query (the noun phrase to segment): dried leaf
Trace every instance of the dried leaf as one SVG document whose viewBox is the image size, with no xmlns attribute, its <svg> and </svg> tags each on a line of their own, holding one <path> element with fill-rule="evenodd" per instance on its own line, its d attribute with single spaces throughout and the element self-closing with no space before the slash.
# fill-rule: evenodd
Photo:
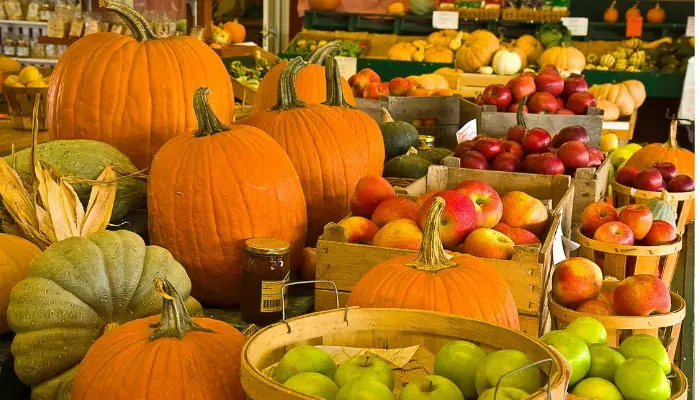
<svg viewBox="0 0 700 400">
<path fill-rule="evenodd" d="M 80 236 L 84 219 L 84 210 L 77 195 L 70 184 L 67 183 L 63 180 L 59 180 L 59 187 L 64 207 L 64 211 L 68 218 L 72 232 L 72 236 Z"/>
<path fill-rule="evenodd" d="M 100 184 L 93 185 L 85 217 L 85 221 L 82 228 L 81 235 L 86 236 L 94 232 L 105 230 L 110 220 L 116 194 L 117 183 L 115 182 L 116 175 L 112 168 L 106 167 L 97 180 Z"/>
<path fill-rule="evenodd" d="M 38 221 L 39 227 L 39 231 L 46 237 L 49 244 L 55 243 L 57 240 L 54 229 L 50 214 L 42 207 L 36 206 L 36 217 Z"/>
<path fill-rule="evenodd" d="M 42 170 L 44 184 L 46 188 L 47 196 L 47 201 L 45 204 L 50 215 L 56 238 L 58 241 L 74 236 L 69 217 L 65 211 L 66 207 L 64 204 L 64 200 L 61 194 L 61 190 L 59 184 L 52 179 L 47 171 Z"/>
</svg>

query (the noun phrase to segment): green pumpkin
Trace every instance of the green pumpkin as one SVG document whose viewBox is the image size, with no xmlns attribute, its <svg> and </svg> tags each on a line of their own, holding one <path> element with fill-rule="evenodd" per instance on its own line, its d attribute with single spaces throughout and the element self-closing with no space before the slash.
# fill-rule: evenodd
<svg viewBox="0 0 700 400">
<path fill-rule="evenodd" d="M 434 164 L 427 160 L 418 156 L 416 148 L 411 147 L 407 153 L 389 160 L 385 165 L 383 175 L 386 177 L 419 179 L 427 175 L 429 167 Z"/>
<path fill-rule="evenodd" d="M 32 387 L 32 400 L 70 399 L 72 384 L 78 365 L 92 344 L 109 328 L 132 320 L 162 313 L 162 299 L 154 290 L 154 277 L 167 278 L 177 289 L 192 315 L 202 315 L 201 305 L 190 295 L 191 283 L 184 269 L 167 250 L 156 246 L 146 246 L 137 234 L 126 231 L 101 231 L 86 237 L 74 237 L 55 243 L 35 258 L 29 268 L 28 277 L 17 284 L 11 293 L 7 316 L 10 328 L 16 333 L 11 349 L 15 362 L 14 367 L 19 380 Z"/>
<path fill-rule="evenodd" d="M 115 148 L 103 142 L 90 140 L 57 140 L 36 145 L 39 160 L 48 164 L 65 176 L 96 180 L 106 166 L 114 166 L 118 176 L 122 173 L 134 173 L 139 171 L 125 155 Z M 118 181 L 117 190 L 111 221 L 115 221 L 127 215 L 131 209 L 146 208 L 146 180 L 131 178 Z M 29 161 L 31 149 L 26 149 L 16 153 L 14 162 L 12 155 L 4 157 L 4 161 L 11 166 L 15 165 L 15 169 L 25 183 L 31 183 L 33 172 L 30 168 Z M 87 207 L 92 186 L 88 184 L 72 184 L 84 207 Z"/>
<path fill-rule="evenodd" d="M 385 159 L 389 160 L 393 158 L 406 153 L 410 147 L 418 145 L 418 132 L 416 128 L 409 123 L 401 121 L 394 121 L 386 109 L 382 107 L 383 117 L 383 122 L 379 124 L 383 137 L 385 149 Z"/>
<path fill-rule="evenodd" d="M 673 226 L 677 226 L 677 215 L 676 211 L 672 205 L 668 200 L 668 192 L 664 191 L 661 198 L 651 199 L 646 204 L 650 210 L 652 214 L 654 220 L 662 220 L 667 222 Z"/>
<path fill-rule="evenodd" d="M 435 165 L 440 164 L 441 160 L 448 156 L 449 156 L 455 153 L 449 149 L 441 148 L 426 147 L 421 148 L 417 150 L 417 156 L 426 160 L 430 162 Z"/>
<path fill-rule="evenodd" d="M 410 0 L 409 5 L 411 13 L 421 16 L 427 15 L 432 13 L 433 9 L 433 5 L 432 0 Z"/>
</svg>

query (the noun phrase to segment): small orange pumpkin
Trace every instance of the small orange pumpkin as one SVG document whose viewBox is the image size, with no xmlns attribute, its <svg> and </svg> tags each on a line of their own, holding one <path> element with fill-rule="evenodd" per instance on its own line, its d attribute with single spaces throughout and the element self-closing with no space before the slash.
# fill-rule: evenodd
<svg viewBox="0 0 700 400">
<path fill-rule="evenodd" d="M 523 63 L 523 67 L 532 64 L 536 64 L 544 50 L 543 46 L 539 40 L 531 35 L 527 34 L 521 36 L 516 40 L 515 45 L 516 48 L 522 50 L 526 55 L 526 62 Z"/>
<path fill-rule="evenodd" d="M 448 47 L 451 41 L 456 38 L 458 34 L 458 30 L 440 30 L 442 31 L 437 31 L 430 34 L 427 39 L 428 43 L 436 47 Z"/>
<path fill-rule="evenodd" d="M 617 9 L 615 8 L 616 2 L 616 0 L 614 0 L 608 8 L 604 13 L 604 21 L 608 23 L 614 23 L 618 21 L 619 17 L 619 13 Z"/>
<path fill-rule="evenodd" d="M 239 23 L 237 19 L 233 19 L 235 20 L 231 22 L 226 22 L 223 27 L 224 31 L 225 31 L 229 34 L 230 42 L 235 44 L 237 43 L 241 43 L 245 40 L 246 34 L 246 30 L 244 26 Z"/>
<path fill-rule="evenodd" d="M 10 234 L 0 233 L 0 335 L 10 331 L 7 321 L 7 309 L 9 304 L 10 294 L 14 286 L 20 281 L 26 278 L 29 266 L 34 257 L 42 252 L 39 247 L 27 240 Z"/>
<path fill-rule="evenodd" d="M 417 257 L 410 255 L 396 257 L 378 264 L 363 276 L 352 291 L 348 300 L 348 306 L 380 308 L 401 308 L 427 310 L 454 314 L 478 319 L 516 330 L 520 327 L 516 305 L 509 287 L 502 276 L 489 264 L 471 255 L 446 253 L 442 245 L 439 233 L 442 213 L 445 206 L 444 199 L 437 197 L 433 202 L 428 214 L 420 251 Z"/>
<path fill-rule="evenodd" d="M 454 59 L 454 54 L 449 48 L 443 47 L 432 47 L 425 50 L 425 56 L 424 61 L 434 63 L 452 63 Z"/>
<path fill-rule="evenodd" d="M 655 7 L 649 10 L 646 15 L 647 22 L 657 24 L 663 23 L 666 19 L 666 14 L 665 10 L 661 7 L 659 2 L 657 2 Z"/>
<path fill-rule="evenodd" d="M 633 17 L 641 17 L 641 12 L 639 8 L 638 7 L 638 2 L 637 2 L 630 8 L 625 12 L 625 18 L 626 20 Z"/>
</svg>

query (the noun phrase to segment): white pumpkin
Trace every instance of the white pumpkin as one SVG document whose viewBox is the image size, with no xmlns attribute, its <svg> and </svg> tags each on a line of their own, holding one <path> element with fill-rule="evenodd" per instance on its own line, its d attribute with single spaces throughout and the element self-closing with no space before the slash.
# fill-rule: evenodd
<svg viewBox="0 0 700 400">
<path fill-rule="evenodd" d="M 522 62 L 519 55 L 516 52 L 504 49 L 501 49 L 495 53 L 492 63 L 493 68 L 496 74 L 501 75 L 512 75 L 517 73 L 522 67 Z"/>
</svg>

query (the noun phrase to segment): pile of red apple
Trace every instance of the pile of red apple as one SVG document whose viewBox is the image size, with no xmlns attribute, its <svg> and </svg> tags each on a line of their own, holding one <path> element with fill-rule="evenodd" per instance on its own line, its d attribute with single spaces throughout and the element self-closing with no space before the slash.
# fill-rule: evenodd
<svg viewBox="0 0 700 400">
<path fill-rule="evenodd" d="M 625 166 L 619 169 L 615 178 L 616 182 L 622 185 L 645 191 L 661 191 L 666 190 L 669 192 L 689 192 L 694 191 L 694 182 L 693 178 L 687 175 L 678 175 L 678 171 L 675 165 L 669 162 L 659 162 L 648 168 L 641 171 L 629 166 Z"/>
<path fill-rule="evenodd" d="M 495 190 L 484 182 L 473 180 L 463 181 L 452 190 L 433 191 L 420 196 L 415 202 L 398 196 L 390 184 L 382 177 L 368 176 L 359 180 L 351 201 L 352 216 L 343 220 L 338 224 L 344 227 L 347 242 L 367 244 L 383 247 L 412 250 L 420 250 L 427 214 L 435 196 L 442 197 L 446 203 L 442 216 L 440 234 L 443 245 L 450 250 L 467 253 L 478 257 L 498 259 L 511 259 L 515 245 L 541 244 L 539 238 L 545 234 L 548 226 L 548 213 L 546 207 L 537 199 L 523 192 L 510 192 L 501 198 Z"/>
<path fill-rule="evenodd" d="M 666 221 L 660 220 L 655 220 L 649 208 L 642 204 L 634 204 L 623 207 L 619 212 L 608 203 L 599 202 L 591 204 L 585 208 L 582 214 L 582 231 L 585 236 L 601 242 L 625 245 L 658 246 L 672 243 L 677 240 L 678 234 L 675 226 Z"/>
<path fill-rule="evenodd" d="M 519 103 L 523 98 L 527 98 L 527 102 L 522 111 L 526 112 L 540 114 L 586 115 L 589 107 L 597 107 L 596 97 L 588 91 L 588 85 L 582 75 L 572 75 L 564 80 L 555 66 L 547 64 L 543 66 L 538 74 L 530 71 L 513 78 L 505 85 L 498 84 L 487 86 L 482 95 L 476 97 L 476 103 L 480 105 L 493 105 L 501 112 L 517 112 Z"/>
<path fill-rule="evenodd" d="M 510 128 L 505 138 L 498 139 L 483 135 L 478 135 L 473 139 L 460 143 L 455 151 L 455 156 L 460 158 L 460 167 L 465 168 L 511 172 L 521 172 L 550 175 L 569 174 L 574 174 L 577 168 L 596 167 L 602 164 L 605 156 L 600 150 L 587 146 L 589 138 L 586 129 L 579 125 L 564 127 L 558 134 L 554 135 L 542 128 L 533 128 L 528 130 L 525 126 L 517 125 Z"/>
<path fill-rule="evenodd" d="M 383 96 L 412 97 L 449 96 L 453 94 L 451 90 L 447 89 L 443 89 L 431 90 L 420 85 L 419 77 L 411 76 L 407 78 L 401 77 L 394 78 L 389 82 L 382 82 L 380 76 L 370 68 L 365 68 L 349 78 L 348 83 L 352 89 L 355 97 L 373 100 L 378 100 Z"/>
</svg>

